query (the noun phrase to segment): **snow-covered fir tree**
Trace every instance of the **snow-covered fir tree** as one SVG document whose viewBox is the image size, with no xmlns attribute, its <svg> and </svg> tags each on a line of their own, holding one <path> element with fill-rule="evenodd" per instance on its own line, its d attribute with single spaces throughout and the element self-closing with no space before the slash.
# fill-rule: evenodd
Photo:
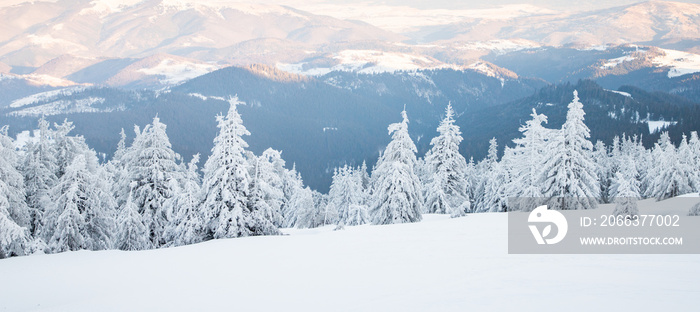
<svg viewBox="0 0 700 312">
<path fill-rule="evenodd" d="M 431 140 L 432 147 L 425 157 L 426 180 L 424 193 L 425 201 L 424 208 L 430 213 L 450 214 L 454 217 L 462 216 L 470 210 L 470 200 L 467 190 L 470 186 L 466 177 L 466 160 L 459 152 L 459 145 L 463 139 L 459 127 L 455 125 L 454 114 L 451 104 L 448 104 L 444 118 L 437 129 L 439 135 Z"/>
<path fill-rule="evenodd" d="M 696 131 L 692 131 L 690 137 L 688 141 L 688 146 L 689 152 L 691 156 L 687 161 L 692 168 L 696 168 L 700 167 L 700 139 Z M 700 192 L 700 171 L 696 170 L 692 170 L 694 174 L 691 177 L 691 186 L 694 192 Z"/>
<path fill-rule="evenodd" d="M 620 153 L 616 172 L 610 183 L 610 187 L 609 194 L 611 202 L 616 198 L 621 197 L 626 197 L 621 193 L 624 192 L 628 195 L 632 194 L 634 198 L 641 198 L 640 183 L 638 179 L 639 174 L 636 163 L 633 160 L 631 155 Z"/>
<path fill-rule="evenodd" d="M 243 124 L 235 106 L 241 103 L 235 98 L 230 100 L 230 107 L 226 116 L 221 115 L 217 116 L 219 132 L 215 139 L 211 154 L 204 166 L 204 176 L 202 186 L 202 195 L 203 201 L 201 209 L 204 219 L 207 220 L 206 233 L 206 238 L 225 238 L 255 235 L 270 235 L 279 233 L 272 219 L 268 219 L 265 215 L 256 210 L 256 206 L 249 204 L 251 178 L 249 171 L 249 162 L 246 156 L 245 148 L 249 145 L 243 140 L 242 136 L 250 134 Z"/>
<path fill-rule="evenodd" d="M 316 205 L 313 192 L 308 186 L 295 192 L 289 203 L 290 210 L 292 210 L 295 214 L 293 226 L 300 228 L 313 228 L 324 225 L 324 215 L 323 211 L 325 210 Z"/>
<path fill-rule="evenodd" d="M 693 175 L 693 168 L 686 163 L 680 160 L 676 147 L 673 145 L 667 132 L 663 132 L 660 137 L 659 140 L 655 145 L 652 151 L 653 164 L 647 173 L 645 180 L 648 186 L 646 192 L 646 196 L 655 198 L 661 200 L 688 193 L 692 191 L 689 178 Z"/>
<path fill-rule="evenodd" d="M 547 122 L 547 116 L 537 113 L 534 107 L 531 114 L 532 119 L 526 122 L 519 130 L 524 136 L 513 140 L 516 145 L 511 151 L 511 164 L 509 176 L 513 179 L 506 185 L 506 192 L 507 196 L 518 199 L 510 204 L 510 209 L 517 210 L 529 210 L 537 207 L 540 203 L 542 197 L 542 193 L 540 177 L 538 172 L 539 166 L 543 160 L 548 134 L 552 131 L 544 128 L 542 124 Z"/>
<path fill-rule="evenodd" d="M 296 170 L 294 165 L 291 170 L 285 172 L 283 180 L 284 181 L 283 190 L 285 198 L 285 202 L 282 208 L 282 215 L 284 220 L 283 227 L 292 227 L 296 226 L 299 214 L 299 210 L 303 207 L 300 203 L 306 201 L 305 194 L 299 194 L 304 192 L 303 181 L 301 175 Z M 301 200 L 303 196 L 305 200 Z"/>
<path fill-rule="evenodd" d="M 498 144 L 496 139 L 492 138 L 489 142 L 488 156 L 479 164 L 478 172 L 481 177 L 477 191 L 477 203 L 474 212 L 501 212 L 507 210 L 507 203 L 508 195 L 506 192 L 506 186 L 509 181 L 509 177 L 508 172 L 504 166 L 504 162 L 498 162 Z"/>
<path fill-rule="evenodd" d="M 651 155 L 649 151 L 642 146 L 641 138 L 635 135 L 631 137 L 623 137 L 621 141 L 621 149 L 620 153 L 622 157 L 615 159 L 611 159 L 617 162 L 619 168 L 622 161 L 627 161 L 633 163 L 636 170 L 636 174 L 635 178 L 640 191 L 640 194 L 643 198 L 648 186 L 644 180 L 650 169 Z"/>
<path fill-rule="evenodd" d="M 164 236 L 165 246 L 179 246 L 197 243 L 202 241 L 204 237 L 205 222 L 199 209 L 200 208 L 201 198 L 200 178 L 197 172 L 199 159 L 199 154 L 195 154 L 187 167 L 185 173 L 177 186 L 178 192 L 165 203 L 169 221 L 165 229 Z"/>
<path fill-rule="evenodd" d="M 95 177 L 94 173 L 90 172 L 84 155 L 78 155 L 66 169 L 64 174 L 50 192 L 52 203 L 47 209 L 44 215 L 44 235 L 52 252 L 58 252 L 84 249 L 97 250 L 112 248 L 115 216 L 114 206 L 115 202 L 105 185 Z"/>
<path fill-rule="evenodd" d="M 319 220 L 321 221 L 320 225 L 324 225 L 335 224 L 337 219 L 337 210 L 328 210 L 328 195 L 319 192 L 315 190 L 312 190 L 312 196 L 314 203 L 315 208 L 318 212 L 319 216 Z"/>
<path fill-rule="evenodd" d="M 369 189 L 371 180 L 370 181 L 370 176 L 368 172 L 368 168 L 365 160 L 364 162 L 364 159 L 361 165 L 356 171 L 357 174 L 359 174 L 362 186 L 362 188 L 366 190 Z"/>
<path fill-rule="evenodd" d="M 0 128 L 0 259 L 7 257 L 24 255 L 29 251 L 30 235 L 28 228 L 31 223 L 28 206 L 25 201 L 26 192 L 25 194 L 23 175 L 17 170 L 18 158 L 12 141 L 7 134 L 8 127 L 6 126 Z"/>
<path fill-rule="evenodd" d="M 173 151 L 166 130 L 166 125 L 161 122 L 159 118 L 155 117 L 152 123 L 148 125 L 141 131 L 137 128 L 135 129 L 136 135 L 132 145 L 127 149 L 121 160 L 128 174 L 120 176 L 118 195 L 118 204 L 122 206 L 129 191 L 133 191 L 133 200 L 138 208 L 149 234 L 149 238 L 155 247 L 159 247 L 165 243 L 163 235 L 166 226 L 169 222 L 165 202 L 177 194 L 178 181 L 182 180 L 183 171 L 178 163 L 181 159 L 179 155 Z M 132 189 L 127 186 L 136 181 L 136 186 Z"/>
<path fill-rule="evenodd" d="M 631 216 L 638 215 L 637 200 L 640 198 L 638 189 L 633 181 L 632 181 L 621 172 L 617 172 L 614 179 L 615 195 L 614 200 L 616 204 L 613 213 L 616 216 Z"/>
<path fill-rule="evenodd" d="M 619 157 L 619 146 L 612 145 L 608 154 L 608 149 L 602 141 L 598 140 L 595 145 L 591 154 L 592 159 L 595 164 L 596 171 L 595 173 L 597 177 L 600 188 L 599 192 L 602 202 L 606 203 L 610 202 L 610 188 L 613 177 L 617 169 L 612 167 L 615 162 L 613 162 L 611 157 Z M 613 142 L 617 142 L 618 138 L 616 137 Z M 614 156 L 611 154 L 618 154 Z"/>
<path fill-rule="evenodd" d="M 19 164 L 19 156 L 16 151 L 13 140 L 8 135 L 8 127 L 6 126 L 0 128 L 0 197 L 7 203 L 5 208 L 9 218 L 22 227 L 30 228 L 32 223 L 28 205 L 26 203 L 26 195 L 24 179 L 22 173 L 18 170 Z"/>
<path fill-rule="evenodd" d="M 149 238 L 147 229 L 143 222 L 142 217 L 138 212 L 138 208 L 135 204 L 132 197 L 132 192 L 130 191 L 127 198 L 124 203 L 120 208 L 116 223 L 117 221 L 117 230 L 114 247 L 118 249 L 127 251 L 134 250 L 144 250 L 153 248 L 153 244 Z M 133 183 L 134 188 L 137 183 Z"/>
<path fill-rule="evenodd" d="M 72 162 L 75 157 L 81 154 L 85 155 L 86 166 L 88 167 L 90 171 L 95 171 L 98 165 L 98 160 L 94 151 L 90 149 L 82 136 L 69 136 L 70 132 L 74 129 L 73 123 L 66 120 L 61 124 L 54 124 L 53 138 L 54 142 L 56 159 L 56 175 L 58 179 L 65 173 L 66 169 Z"/>
<path fill-rule="evenodd" d="M 361 168 L 355 170 L 351 167 L 346 165 L 336 169 L 328 195 L 328 203 L 326 211 L 333 211 L 336 216 L 336 222 L 339 226 L 350 225 L 359 225 L 368 223 L 368 217 L 367 208 L 364 202 L 364 190 L 362 186 L 362 175 Z"/>
<path fill-rule="evenodd" d="M 579 100 L 577 91 L 574 91 L 574 100 L 569 104 L 565 123 L 559 131 L 555 131 L 546 148 L 547 152 L 543 158 L 541 180 L 544 184 L 544 196 L 551 208 L 564 210 L 571 209 L 588 209 L 595 208 L 600 195 L 600 188 L 597 177 L 595 164 L 591 159 L 592 144 L 588 139 L 590 135 L 590 130 L 584 123 L 585 114 L 582 104 Z"/>
<path fill-rule="evenodd" d="M 38 123 L 38 129 L 33 132 L 37 137 L 29 142 L 25 147 L 24 158 L 22 162 L 21 169 L 24 179 L 26 194 L 26 202 L 29 207 L 29 211 L 31 222 L 29 229 L 33 236 L 42 235 L 42 223 L 44 210 L 50 203 L 48 196 L 49 191 L 55 184 L 57 180 L 56 174 L 57 170 L 57 165 L 55 147 L 52 143 L 52 133 L 49 123 L 43 116 Z"/>
<path fill-rule="evenodd" d="M 119 134 L 120 135 L 120 139 L 117 145 L 117 148 L 111 160 L 120 161 L 126 152 L 127 149 L 126 144 L 126 134 L 124 129 L 122 128 Z"/>
<path fill-rule="evenodd" d="M 682 168 L 686 170 L 688 182 L 689 190 L 687 191 L 692 192 L 698 190 L 700 182 L 697 167 L 696 157 L 686 135 L 684 133 L 677 150 L 679 164 Z"/>
<path fill-rule="evenodd" d="M 5 197 L 0 197 L 0 259 L 8 257 L 25 255 L 27 252 L 30 239 L 30 236 L 27 228 L 20 226 L 10 218 L 8 210 L 9 205 Z M 0 186 L 0 192 L 2 192 L 2 186 Z"/>
<path fill-rule="evenodd" d="M 284 162 L 281 158 L 281 152 L 268 148 L 261 156 L 257 157 L 251 153 L 248 154 L 253 163 L 251 167 L 251 190 L 253 198 L 257 201 L 261 201 L 256 209 L 268 216 L 264 217 L 272 221 L 277 228 L 283 226 L 284 220 L 282 213 L 282 207 L 285 202 L 284 189 Z"/>
<path fill-rule="evenodd" d="M 405 109 L 401 114 L 403 119 L 401 122 L 392 124 L 388 127 L 392 140 L 387 146 L 377 163 L 376 168 L 372 173 L 372 196 L 370 208 L 370 217 L 373 224 L 383 224 L 416 222 L 422 219 L 421 213 L 423 200 L 421 192 L 422 186 L 414 171 L 416 164 L 416 147 L 408 134 L 408 119 Z"/>
</svg>

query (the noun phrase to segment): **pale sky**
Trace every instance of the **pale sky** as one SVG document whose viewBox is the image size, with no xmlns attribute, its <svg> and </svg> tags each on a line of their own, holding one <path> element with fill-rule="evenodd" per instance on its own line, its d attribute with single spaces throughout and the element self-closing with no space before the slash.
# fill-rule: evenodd
<svg viewBox="0 0 700 312">
<path fill-rule="evenodd" d="M 171 1 L 196 2 L 234 2 L 257 3 L 285 5 L 296 8 L 302 9 L 312 7 L 318 5 L 343 5 L 351 6 L 359 4 L 363 6 L 372 5 L 395 6 L 411 7 L 419 9 L 482 9 L 514 4 L 527 4 L 560 11 L 587 11 L 631 4 L 645 1 L 633 0 L 583 0 L 577 1 L 563 0 L 443 0 L 334 0 L 167 0 Z M 0 0 L 0 7 L 26 2 L 37 2 L 44 1 L 51 2 L 64 1 L 77 2 L 79 1 L 90 2 L 95 0 Z M 113 3 L 121 2 L 128 3 L 138 2 L 138 0 L 96 0 Z M 674 2 L 683 2 L 700 4 L 700 0 L 678 0 Z"/>
<path fill-rule="evenodd" d="M 360 2 L 368 4 L 372 4 L 394 6 L 406 6 L 421 9 L 476 9 L 491 8 L 503 5 L 516 4 L 528 4 L 556 10 L 573 10 L 577 11 L 582 10 L 587 10 L 600 9 L 631 4 L 644 1 L 634 0 L 585 0 L 575 1 L 575 5 L 573 5 L 574 1 L 568 0 L 490 0 L 488 1 L 480 0 L 374 0 L 305 0 L 233 0 L 230 2 L 242 2 L 263 3 L 285 5 L 293 7 L 300 7 L 321 4 L 334 4 L 351 5 Z M 0 6 L 4 6 L 16 4 L 30 1 L 24 0 L 0 0 Z M 55 2 L 60 1 L 84 1 L 88 2 L 94 0 L 33 0 L 38 2 L 43 1 Z M 683 2 L 700 4 L 700 0 L 679 0 L 675 2 Z M 205 1 L 226 2 L 229 0 L 205 0 Z M 111 2 L 118 2 L 122 0 L 101 0 Z M 134 0 L 123 0 L 125 2 L 134 2 Z M 193 2 L 200 2 L 196 0 L 190 0 Z"/>
<path fill-rule="evenodd" d="M 546 8 L 560 10 L 576 10 L 580 8 L 583 10 L 600 9 L 631 4 L 646 1 L 634 0 L 581 0 L 577 1 L 563 0 L 492 0 L 488 1 L 478 0 L 433 0 L 429 1 L 421 0 L 384 0 L 380 1 L 369 1 L 371 2 L 389 5 L 403 5 L 423 9 L 433 9 L 437 8 L 448 9 L 462 9 L 487 8 L 501 5 L 516 4 L 529 4 Z M 674 2 L 683 2 L 700 4 L 700 0 L 680 0 Z M 338 2 L 340 1 L 328 1 L 322 2 Z M 346 1 L 346 3 L 352 3 L 352 1 Z"/>
</svg>

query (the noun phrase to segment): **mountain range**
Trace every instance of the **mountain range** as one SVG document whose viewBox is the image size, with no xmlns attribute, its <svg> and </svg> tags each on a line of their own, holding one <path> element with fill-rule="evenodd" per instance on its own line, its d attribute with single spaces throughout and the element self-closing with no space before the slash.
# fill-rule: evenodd
<svg viewBox="0 0 700 312">
<path fill-rule="evenodd" d="M 239 109 L 250 132 L 250 149 L 259 154 L 269 146 L 283 151 L 288 163 L 295 164 L 311 187 L 326 191 L 334 167 L 346 164 L 373 163 L 388 140 L 386 128 L 405 106 L 409 114 L 411 135 L 421 155 L 427 150 L 447 102 L 454 106 L 465 138 L 460 152 L 479 161 L 486 153 L 489 138 L 496 137 L 502 146 L 510 143 L 533 108 L 550 116 L 550 126 L 556 127 L 562 120 L 573 90 L 578 90 L 587 112 L 593 139 L 609 143 L 616 134 L 640 135 L 648 147 L 658 137 L 660 128 L 668 130 L 676 143 L 684 132 L 700 130 L 700 54 L 700 4 L 653 1 L 602 9 L 565 12 L 531 5 L 509 5 L 493 8 L 463 9 L 421 9 L 393 4 L 342 6 L 296 1 L 301 9 L 280 5 L 220 1 L 158 0 L 55 0 L 0 4 L 0 18 L 8 22 L 0 25 L 0 125 L 10 125 L 10 134 L 26 136 L 41 115 L 56 123 L 66 118 L 75 122 L 77 132 L 107 159 L 114 151 L 120 129 L 146 125 L 157 114 L 167 125 L 175 150 L 187 159 L 194 154 L 208 155 L 215 130 L 214 117 L 225 110 L 230 97 L 237 96 L 247 104 Z"/>
<path fill-rule="evenodd" d="M 700 52 L 700 4 L 654 1 L 584 12 L 564 12 L 528 5 L 507 5 L 499 8 L 468 10 L 423 10 L 401 6 L 370 6 L 362 4 L 343 9 L 339 6 L 299 5 L 320 14 L 299 10 L 288 6 L 220 1 L 159 0 L 55 0 L 0 4 L 0 19 L 7 21 L 0 26 L 0 73 L 45 75 L 74 82 L 114 86 L 159 87 L 183 81 L 169 78 L 175 75 L 186 78 L 231 65 L 327 63 L 333 68 L 355 51 L 401 54 L 405 58 L 426 61 L 396 65 L 401 69 L 473 65 L 487 54 L 546 47 L 602 48 L 632 43 L 691 52 Z M 377 60 L 364 54 L 359 59 L 369 63 Z"/>
</svg>

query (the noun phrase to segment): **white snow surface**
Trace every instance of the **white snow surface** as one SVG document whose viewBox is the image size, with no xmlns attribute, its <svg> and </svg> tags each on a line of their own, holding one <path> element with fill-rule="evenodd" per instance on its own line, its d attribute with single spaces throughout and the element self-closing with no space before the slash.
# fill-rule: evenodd
<svg viewBox="0 0 700 312">
<path fill-rule="evenodd" d="M 606 92 L 607 91 L 618 94 L 622 95 L 626 97 L 632 98 L 631 94 L 626 92 L 619 91 L 613 90 L 607 90 L 606 88 Z"/>
<path fill-rule="evenodd" d="M 35 143 L 39 141 L 39 137 L 40 131 L 35 129 L 33 133 L 27 130 L 21 132 L 16 135 L 16 139 L 14 141 L 14 145 L 16 149 L 21 150 L 24 146 L 30 142 Z M 34 133 L 34 135 L 31 134 Z"/>
<path fill-rule="evenodd" d="M 676 121 L 666 121 L 660 120 L 662 121 L 647 121 L 649 129 L 649 133 L 652 134 L 659 131 L 664 128 L 669 127 L 667 126 L 673 125 L 677 123 Z"/>
<path fill-rule="evenodd" d="M 680 76 L 700 72 L 700 55 L 692 53 L 666 49 L 662 49 L 665 55 L 657 57 L 653 60 L 653 64 L 657 66 L 666 66 L 670 67 L 668 74 L 669 78 L 679 77 Z"/>
<path fill-rule="evenodd" d="M 80 92 L 85 90 L 85 87 L 69 87 L 71 88 L 66 88 L 55 90 L 37 93 L 11 102 L 10 107 L 16 108 L 37 103 L 41 101 L 47 100 L 60 95 L 65 96 L 69 96 L 75 93 Z"/>
<path fill-rule="evenodd" d="M 0 260 L 0 295 L 0 311 L 232 311 L 451 311 L 690 311 L 697 305 L 696 295 L 700 292 L 700 255 L 507 255 L 507 215 L 500 213 L 487 213 L 452 219 L 445 215 L 426 215 L 420 223 L 379 226 L 365 225 L 334 231 L 332 226 L 306 230 L 284 229 L 288 235 L 217 240 L 183 247 L 133 252 L 111 251 L 84 251 L 47 255 L 37 255 Z M 687 201 L 667 200 L 660 205 L 652 199 L 639 202 L 640 213 L 688 213 Z M 613 205 L 601 205 L 601 214 L 612 213 Z"/>
<path fill-rule="evenodd" d="M 338 64 L 331 67 L 319 67 L 304 69 L 306 63 L 290 64 L 279 63 L 275 66 L 281 70 L 297 74 L 309 76 L 321 76 L 334 71 L 344 71 L 355 72 L 365 74 L 371 74 L 388 72 L 391 73 L 398 71 L 414 71 L 424 69 L 453 68 L 459 68 L 454 65 L 446 64 L 434 59 L 425 56 L 402 53 L 373 50 L 344 50 L 332 56 Z"/>
<path fill-rule="evenodd" d="M 608 69 L 613 68 L 620 64 L 624 62 L 628 62 L 634 60 L 635 58 L 631 56 L 623 56 L 617 58 L 606 60 L 608 61 L 601 66 L 599 67 L 602 69 Z"/>
<path fill-rule="evenodd" d="M 235 9 L 250 15 L 279 14 L 284 14 L 301 16 L 293 11 L 280 5 L 266 4 L 269 2 L 263 1 L 254 1 L 206 0 L 160 0 L 159 6 L 163 10 L 173 9 L 181 11 L 189 9 L 201 10 L 206 9 L 215 9 L 219 10 L 227 8 Z M 81 10 L 80 15 L 95 14 L 104 17 L 111 13 L 120 12 L 128 8 L 146 1 L 147 0 L 96 0 L 89 3 L 91 7 Z M 277 1 L 281 4 L 285 4 L 285 1 Z"/>
<path fill-rule="evenodd" d="M 478 41 L 469 42 L 459 47 L 459 49 L 466 50 L 478 50 L 493 51 L 499 54 L 504 54 L 509 52 L 526 50 L 533 49 L 542 47 L 537 43 L 522 39 L 515 39 L 513 40 L 500 40 Z"/>
<path fill-rule="evenodd" d="M 157 65 L 153 67 L 140 69 L 137 71 L 147 75 L 163 76 L 163 78 L 159 80 L 161 84 L 177 84 L 185 81 L 208 73 L 217 69 L 218 69 L 218 66 L 211 64 L 204 64 L 189 62 L 184 62 L 171 59 L 164 59 Z"/>
<path fill-rule="evenodd" d="M 14 116 L 43 116 L 41 115 L 49 116 L 61 114 L 80 113 L 113 112 L 111 111 L 122 111 L 126 108 L 122 106 L 114 108 L 97 108 L 92 105 L 104 103 L 105 99 L 106 98 L 92 97 L 73 100 L 59 100 L 37 106 L 30 107 L 15 111 L 8 114 Z"/>
<path fill-rule="evenodd" d="M 483 62 L 477 62 L 467 66 L 467 68 L 474 70 L 483 74 L 490 77 L 496 77 L 498 76 L 496 72 L 494 72 L 492 68 L 487 64 Z"/>
<path fill-rule="evenodd" d="M 507 20 L 517 17 L 550 14 L 556 13 L 554 11 L 528 4 L 522 4 L 502 5 L 494 8 L 482 9 L 419 9 L 408 6 L 394 5 L 389 5 L 360 1 L 352 5 L 324 3 L 300 3 L 296 8 L 316 14 L 330 16 L 341 19 L 363 21 L 386 30 L 400 33 L 414 31 L 421 27 L 443 25 L 459 22 L 465 19 Z"/>
<path fill-rule="evenodd" d="M 673 78 L 681 76 L 700 72 L 700 55 L 693 53 L 667 49 L 660 49 L 664 54 L 654 57 L 651 61 L 653 66 L 660 67 L 668 67 L 669 71 L 667 74 L 668 78 Z M 628 55 L 608 60 L 599 68 L 604 69 L 611 69 L 624 62 L 634 61 L 635 57 Z M 639 52 L 646 52 L 642 50 L 636 50 Z"/>
</svg>

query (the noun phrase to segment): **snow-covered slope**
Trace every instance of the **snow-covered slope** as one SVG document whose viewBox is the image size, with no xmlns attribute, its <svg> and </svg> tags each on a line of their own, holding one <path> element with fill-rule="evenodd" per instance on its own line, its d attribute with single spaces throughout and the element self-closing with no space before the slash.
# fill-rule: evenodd
<svg viewBox="0 0 700 312">
<path fill-rule="evenodd" d="M 527 4 L 506 5 L 487 9 L 417 9 L 416 7 L 380 4 L 369 2 L 361 2 L 351 5 L 328 3 L 316 3 L 312 2 L 308 4 L 301 4 L 298 8 L 315 13 L 332 16 L 341 19 L 360 20 L 384 29 L 400 33 L 415 31 L 421 27 L 437 26 L 475 18 L 501 21 L 526 16 L 553 14 L 555 11 Z"/>
<path fill-rule="evenodd" d="M 316 63 L 306 62 L 291 64 L 278 63 L 277 68 L 281 70 L 297 74 L 316 76 L 323 75 L 333 71 L 348 71 L 362 73 L 366 74 L 401 71 L 408 71 L 424 69 L 456 68 L 456 66 L 443 63 L 431 57 L 422 55 L 393 52 L 387 52 L 375 50 L 344 50 L 329 56 L 326 62 L 320 62 L 318 57 L 313 58 Z"/>
<path fill-rule="evenodd" d="M 157 54 L 137 61 L 127 66 L 104 83 L 110 86 L 124 86 L 137 84 L 137 86 L 156 85 L 156 86 L 177 84 L 196 77 L 206 74 L 219 68 L 219 66 L 202 62 L 196 60 L 165 54 Z"/>
<path fill-rule="evenodd" d="M 654 58 L 653 63 L 656 66 L 669 68 L 668 77 L 672 78 L 688 74 L 700 72 L 700 55 L 692 53 L 666 49 L 663 49 L 664 55 Z"/>
<path fill-rule="evenodd" d="M 652 47 L 638 48 L 635 52 L 626 53 L 622 56 L 606 60 L 599 68 L 606 70 L 613 69 L 623 63 L 628 63 L 639 60 L 643 61 L 648 60 L 648 63 L 640 65 L 651 67 L 663 67 L 668 69 L 667 78 L 673 78 L 681 76 L 700 72 L 700 55 L 693 53 L 680 51 L 669 49 L 664 49 Z"/>
<path fill-rule="evenodd" d="M 559 12 L 548 12 L 544 10 L 524 9 L 512 11 L 520 14 L 513 14 L 509 20 L 495 19 L 488 15 L 468 17 L 458 20 L 444 18 L 442 23 L 437 23 L 405 35 L 422 42 L 437 42 L 518 38 L 531 40 L 544 45 L 559 46 L 573 43 L 591 45 L 636 43 L 671 44 L 679 40 L 700 38 L 700 5 L 693 3 L 686 3 L 666 1 L 648 1 L 582 13 L 576 10 L 578 3 L 572 5 L 572 9 Z"/>
<path fill-rule="evenodd" d="M 10 6 L 0 6 L 0 19 L 9 23 L 0 26 L 0 61 L 12 66 L 38 67 L 55 58 L 66 54 L 84 58 L 103 57 L 133 57 L 140 58 L 156 53 L 167 53 L 207 60 L 218 57 L 218 51 L 246 41 L 273 38 L 305 45 L 311 45 L 370 40 L 400 41 L 403 37 L 361 22 L 341 20 L 313 14 L 284 6 L 252 3 L 214 0 L 206 1 L 182 0 L 130 0 L 126 1 L 106 0 L 84 1 L 31 2 Z M 245 51 L 251 53 L 265 50 Z"/>
<path fill-rule="evenodd" d="M 697 281 L 700 276 L 699 255 L 507 255 L 507 215 L 494 213 L 474 215 L 453 219 L 440 215 L 427 215 L 421 223 L 383 226 L 366 225 L 333 232 L 332 227 L 307 230 L 284 230 L 289 235 L 220 240 L 184 247 L 137 252 L 106 251 L 96 252 L 83 251 L 49 255 L 38 255 L 0 260 L 1 292 L 0 310 L 17 311 L 279 311 L 590 311 L 690 311 L 696 306 L 695 294 L 700 291 Z M 661 203 L 664 209 L 652 200 L 640 202 L 640 213 L 687 213 L 687 201 L 672 199 Z M 601 207 L 601 213 L 611 212 L 612 206 Z"/>
<path fill-rule="evenodd" d="M 67 96 L 77 92 L 83 91 L 86 87 L 72 87 L 70 88 L 66 88 L 33 94 L 33 95 L 12 101 L 9 106 L 12 108 L 17 108 L 37 103 L 41 101 L 45 101 L 57 96 L 62 95 Z"/>
</svg>

